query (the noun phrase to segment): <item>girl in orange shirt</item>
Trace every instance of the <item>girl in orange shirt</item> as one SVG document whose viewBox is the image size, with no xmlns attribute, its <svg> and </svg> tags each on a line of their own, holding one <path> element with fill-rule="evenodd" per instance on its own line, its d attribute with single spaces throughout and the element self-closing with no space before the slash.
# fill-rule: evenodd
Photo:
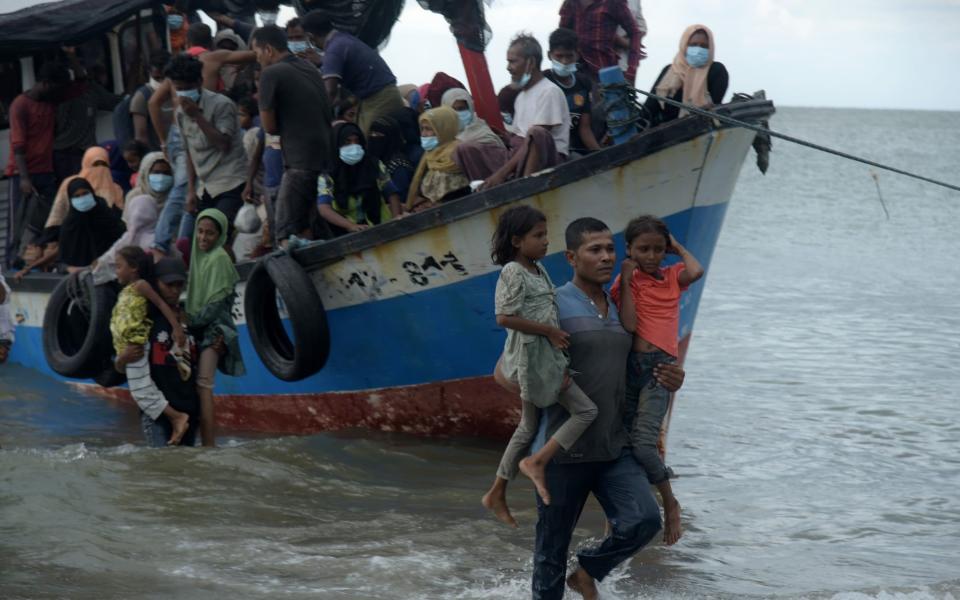
<svg viewBox="0 0 960 600">
<path fill-rule="evenodd" d="M 650 483 L 658 488 L 664 504 L 664 542 L 670 546 L 681 537 L 680 506 L 673 494 L 669 480 L 671 472 L 663 462 L 658 449 L 661 428 L 669 406 L 670 392 L 658 383 L 653 372 L 659 363 L 676 363 L 678 355 L 679 300 L 688 286 L 702 277 L 704 270 L 696 258 L 674 239 L 663 221 L 651 216 L 641 216 L 631 221 L 625 231 L 628 258 L 624 260 L 620 274 L 610 292 L 620 308 L 621 321 L 625 329 L 634 334 L 633 348 L 629 358 L 627 389 L 628 410 L 635 410 L 630 433 L 633 455 L 646 470 Z M 679 255 L 683 262 L 661 267 L 667 253 Z M 629 281 L 629 293 L 621 293 L 621 280 Z"/>
</svg>

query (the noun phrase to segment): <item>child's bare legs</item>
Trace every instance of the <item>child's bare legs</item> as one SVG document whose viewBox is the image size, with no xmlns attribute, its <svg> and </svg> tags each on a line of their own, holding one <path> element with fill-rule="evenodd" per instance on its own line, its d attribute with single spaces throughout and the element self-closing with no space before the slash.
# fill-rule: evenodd
<svg viewBox="0 0 960 600">
<path fill-rule="evenodd" d="M 200 428 L 202 439 L 202 445 L 206 447 L 215 447 L 215 424 L 213 388 L 216 370 L 220 355 L 212 346 L 201 350 L 198 368 L 197 387 L 200 403 L 201 415 Z"/>
<path fill-rule="evenodd" d="M 172 425 L 172 433 L 167 445 L 177 445 L 180 441 L 188 429 L 189 425 L 189 416 L 185 413 L 175 410 L 171 405 L 167 404 L 162 414 L 166 416 Z"/>
<path fill-rule="evenodd" d="M 571 379 L 566 378 L 567 387 L 561 391 L 557 403 L 564 407 L 569 414 L 568 418 L 538 452 L 520 461 L 519 468 L 522 473 L 532 480 L 544 504 L 550 505 L 550 495 L 546 485 L 545 468 L 560 449 L 570 449 L 594 420 L 597 414 L 596 406 Z"/>
<path fill-rule="evenodd" d="M 509 479 L 501 476 L 499 471 L 491 487 L 482 498 L 482 505 L 493 513 L 497 519 L 513 527 L 519 527 L 510 511 L 506 501 L 506 491 Z M 502 371 L 501 358 L 495 367 L 494 380 L 507 391 L 519 396 L 520 392 L 519 386 L 504 375 Z M 523 415 L 521 415 L 521 424 L 523 421 Z"/>
<path fill-rule="evenodd" d="M 680 505 L 673 494 L 671 485 L 668 479 L 655 485 L 656 486 L 662 498 L 664 509 L 664 530 L 663 537 L 665 545 L 672 545 L 676 543 L 682 535 L 682 531 L 680 513 Z"/>
</svg>

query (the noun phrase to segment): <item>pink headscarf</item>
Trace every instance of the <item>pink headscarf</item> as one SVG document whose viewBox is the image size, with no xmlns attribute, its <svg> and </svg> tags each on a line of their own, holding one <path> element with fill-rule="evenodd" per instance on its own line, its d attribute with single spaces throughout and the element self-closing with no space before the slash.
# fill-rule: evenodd
<svg viewBox="0 0 960 600">
<path fill-rule="evenodd" d="M 713 104 L 713 100 L 709 97 L 707 89 L 707 77 L 714 58 L 715 45 L 712 31 L 704 25 L 696 24 L 686 28 L 680 40 L 679 51 L 675 57 L 672 64 L 655 90 L 659 96 L 670 98 L 682 87 L 682 103 L 699 107 L 706 107 Z M 707 35 L 709 46 L 709 55 L 707 63 L 703 66 L 698 68 L 691 67 L 686 60 L 686 52 L 691 37 L 700 29 Z M 688 113 L 685 109 L 680 109 L 679 116 L 683 117 Z"/>
</svg>

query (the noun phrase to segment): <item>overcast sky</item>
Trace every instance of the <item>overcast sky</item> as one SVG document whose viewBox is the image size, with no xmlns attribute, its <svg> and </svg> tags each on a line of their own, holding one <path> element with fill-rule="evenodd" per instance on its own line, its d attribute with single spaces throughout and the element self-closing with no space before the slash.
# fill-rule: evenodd
<svg viewBox="0 0 960 600">
<path fill-rule="evenodd" d="M 960 0 L 645 0 L 643 7 L 649 30 L 645 40 L 648 58 L 641 63 L 637 85 L 648 90 L 660 69 L 675 56 L 682 31 L 688 24 L 701 23 L 711 27 L 716 37 L 716 58 L 725 64 L 731 76 L 730 91 L 767 90 L 768 96 L 781 105 L 960 110 Z M 407 6 L 383 54 L 401 83 L 422 83 L 430 80 L 434 72 L 442 70 L 465 80 L 457 48 L 443 18 L 421 8 L 415 0 L 407 0 Z M 507 41 L 518 31 L 528 29 L 546 46 L 548 35 L 557 26 L 560 0 L 495 0 L 486 15 L 495 35 L 486 52 L 495 85 L 506 85 L 505 57 Z"/>
</svg>

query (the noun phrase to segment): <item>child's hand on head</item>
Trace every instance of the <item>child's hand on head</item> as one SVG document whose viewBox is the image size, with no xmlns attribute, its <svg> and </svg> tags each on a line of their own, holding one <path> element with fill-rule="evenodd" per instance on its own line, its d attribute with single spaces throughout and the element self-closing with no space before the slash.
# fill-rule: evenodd
<svg viewBox="0 0 960 600">
<path fill-rule="evenodd" d="M 629 258 L 628 258 L 623 261 L 621 268 L 622 273 L 625 278 L 630 276 L 638 267 L 637 262 Z"/>
<path fill-rule="evenodd" d="M 677 247 L 678 247 L 678 243 L 672 234 L 669 234 L 669 240 L 668 245 L 666 249 L 666 253 L 671 254 L 678 254 Z"/>
</svg>

